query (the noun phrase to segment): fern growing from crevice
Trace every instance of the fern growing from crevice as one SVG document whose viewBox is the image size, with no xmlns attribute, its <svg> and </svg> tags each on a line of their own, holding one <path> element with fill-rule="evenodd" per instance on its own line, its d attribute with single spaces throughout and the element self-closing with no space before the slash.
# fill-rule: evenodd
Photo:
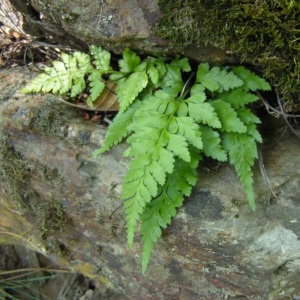
<svg viewBox="0 0 300 300">
<path fill-rule="evenodd" d="M 256 126 L 261 122 L 246 105 L 258 100 L 255 90 L 270 90 L 270 85 L 264 80 L 242 66 L 236 67 L 211 67 L 206 63 L 199 64 L 196 70 L 192 71 L 188 60 L 184 58 L 149 57 L 143 60 L 130 49 L 125 49 L 117 71 L 110 67 L 110 53 L 92 45 L 90 56 L 77 52 L 71 55 L 63 54 L 61 62 L 53 62 L 51 67 L 45 68 L 45 73 L 38 76 L 22 91 L 26 93 L 41 91 L 59 93 L 69 93 L 73 98 L 88 87 L 90 95 L 88 100 L 90 106 L 104 89 L 106 81 L 115 81 L 120 109 L 109 128 L 104 143 L 100 149 L 94 152 L 96 156 L 102 154 L 125 139 L 129 146 L 124 155 L 131 159 L 122 187 L 121 197 L 125 202 L 127 237 L 129 246 L 133 245 L 135 233 L 139 222 L 141 238 L 143 244 L 142 257 L 142 272 L 145 273 L 153 247 L 161 235 L 162 230 L 170 224 L 178 208 L 182 206 L 185 195 L 189 196 L 193 187 L 197 181 L 197 166 L 204 155 L 222 162 L 229 161 L 234 167 L 243 187 L 251 208 L 255 211 L 255 202 L 252 167 L 257 155 L 256 143 L 262 140 Z"/>
</svg>

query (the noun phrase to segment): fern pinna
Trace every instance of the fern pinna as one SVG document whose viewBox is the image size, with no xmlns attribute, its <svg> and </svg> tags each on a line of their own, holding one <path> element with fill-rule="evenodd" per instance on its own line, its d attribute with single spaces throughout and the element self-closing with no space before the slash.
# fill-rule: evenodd
<svg viewBox="0 0 300 300">
<path fill-rule="evenodd" d="M 246 105 L 258 100 L 257 94 L 252 93 L 258 90 L 270 90 L 270 85 L 264 80 L 242 66 L 236 67 L 211 67 L 206 63 L 201 64 L 193 72 L 187 59 L 177 57 L 171 60 L 164 57 L 149 57 L 143 60 L 129 49 L 125 49 L 117 71 L 110 67 L 110 53 L 98 47 L 91 46 L 90 56 L 79 52 L 72 54 L 63 54 L 61 62 L 53 62 L 53 66 L 45 68 L 45 73 L 38 76 L 22 91 L 26 93 L 41 91 L 59 93 L 70 93 L 73 98 L 88 87 L 90 95 L 87 101 L 90 106 L 103 91 L 107 80 L 116 82 L 120 110 L 109 127 L 103 145 L 94 155 L 102 154 L 125 139 L 129 146 L 124 155 L 131 158 L 127 173 L 124 178 L 121 196 L 125 203 L 128 245 L 132 247 L 137 226 L 140 222 L 140 232 L 143 245 L 142 256 L 142 274 L 146 271 L 152 250 L 163 230 L 169 225 L 177 210 L 183 203 L 184 197 L 190 195 L 192 188 L 197 182 L 197 166 L 204 155 L 222 162 L 228 161 L 233 165 L 240 180 L 251 208 L 255 210 L 252 167 L 257 155 L 256 143 L 262 140 L 256 126 L 261 122 Z"/>
</svg>

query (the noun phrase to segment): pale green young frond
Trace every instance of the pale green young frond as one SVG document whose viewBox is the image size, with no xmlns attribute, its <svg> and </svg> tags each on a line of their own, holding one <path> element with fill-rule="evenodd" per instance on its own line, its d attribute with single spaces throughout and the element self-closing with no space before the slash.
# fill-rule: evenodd
<svg viewBox="0 0 300 300">
<path fill-rule="evenodd" d="M 107 51 L 99 47 L 92 45 L 90 48 L 90 52 L 93 57 L 93 63 L 96 67 L 97 71 L 101 74 L 107 73 L 107 72 L 111 70 L 110 62 L 111 56 L 111 54 Z"/>
<path fill-rule="evenodd" d="M 120 82 L 117 88 L 118 99 L 120 106 L 120 111 L 123 112 L 135 101 L 139 93 L 147 86 L 148 82 L 148 77 L 145 71 L 143 72 L 137 72 L 133 73 Z"/>
<path fill-rule="evenodd" d="M 40 74 L 36 77 L 24 88 L 22 90 L 23 93 L 36 92 L 48 92 L 63 94 L 70 92 L 72 97 L 74 97 L 84 90 L 86 86 L 85 79 L 85 75 L 89 73 L 92 69 L 89 56 L 87 54 L 76 52 L 72 54 L 61 53 L 61 61 L 53 61 L 51 67 L 45 67 L 44 72 Z"/>
</svg>

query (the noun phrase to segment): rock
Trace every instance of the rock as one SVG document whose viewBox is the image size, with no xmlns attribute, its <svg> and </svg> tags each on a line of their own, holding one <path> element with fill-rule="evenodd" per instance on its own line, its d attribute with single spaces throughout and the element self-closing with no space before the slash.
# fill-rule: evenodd
<svg viewBox="0 0 300 300">
<path fill-rule="evenodd" d="M 84 120 L 75 109 L 60 103 L 58 95 L 21 95 L 18 90 L 34 75 L 26 68 L 16 68 L 0 72 L 0 87 L 2 91 L 0 112 L 1 128 L 0 159 L 0 196 L 5 207 L 1 224 L 23 238 L 25 245 L 43 253 L 57 264 L 82 273 L 88 276 L 108 290 L 131 299 L 236 299 L 277 299 L 296 298 L 300 296 L 299 248 L 300 180 L 300 166 L 299 141 L 287 133 L 278 140 L 278 130 L 264 131 L 265 142 L 262 147 L 265 166 L 271 185 L 278 198 L 273 197 L 263 179 L 258 166 L 254 167 L 257 207 L 256 213 L 251 212 L 233 169 L 227 165 L 212 166 L 206 163 L 199 170 L 199 181 L 191 197 L 187 199 L 170 226 L 155 247 L 146 276 L 141 276 L 140 245 L 137 238 L 132 249 L 127 248 L 122 202 L 119 198 L 121 185 L 128 161 L 121 156 L 125 145 L 120 145 L 107 154 L 96 158 L 92 156 L 93 151 L 101 146 L 106 130 L 103 126 Z M 13 226 L 17 217 L 19 226 Z"/>
<path fill-rule="evenodd" d="M 231 55 L 227 55 L 225 51 L 213 45 L 202 46 L 192 45 L 176 46 L 171 39 L 163 39 L 157 35 L 157 24 L 161 17 L 158 1 L 145 1 L 129 0 L 125 2 L 120 0 L 116 1 L 100 1 L 96 2 L 87 0 L 47 1 L 34 0 L 29 4 L 21 0 L 4 0 L 3 13 L 0 19 L 4 24 L 11 25 L 10 15 L 13 14 L 15 20 L 18 20 L 18 27 L 22 33 L 30 36 L 29 46 L 34 48 L 41 47 L 56 47 L 66 50 L 66 48 L 75 49 L 86 51 L 89 45 L 96 45 L 112 51 L 116 54 L 121 54 L 126 46 L 141 54 L 151 55 L 182 54 L 198 61 L 219 62 L 236 62 Z"/>
</svg>

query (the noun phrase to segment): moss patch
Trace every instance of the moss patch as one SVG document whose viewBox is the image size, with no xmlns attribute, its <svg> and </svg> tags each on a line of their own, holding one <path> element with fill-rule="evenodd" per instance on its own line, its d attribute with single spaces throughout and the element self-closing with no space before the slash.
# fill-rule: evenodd
<svg viewBox="0 0 300 300">
<path fill-rule="evenodd" d="M 299 92 L 300 88 L 300 6 L 298 1 L 288 0 L 211 0 L 160 0 L 159 4 L 163 15 L 158 26 L 158 35 L 164 38 L 172 39 L 175 45 L 186 45 L 195 44 L 199 46 L 214 45 L 238 56 L 240 60 L 263 68 L 266 77 L 272 85 L 276 87 L 286 103 L 290 104 L 293 110 L 300 110 Z"/>
<path fill-rule="evenodd" d="M 30 129 L 49 134 L 56 134 L 60 132 L 61 128 L 62 125 L 64 121 L 62 118 L 62 112 L 57 105 L 46 105 L 48 106 L 43 106 L 32 108 L 32 112 L 34 116 L 31 120 L 29 127 L 29 129 Z"/>
<path fill-rule="evenodd" d="M 26 186 L 26 182 L 29 176 L 34 169 L 34 166 L 28 162 L 23 160 L 19 154 L 15 152 L 9 142 L 7 137 L 0 131 L 0 180 L 3 184 L 5 192 L 13 202 L 17 210 L 25 211 L 28 207 L 25 200 L 29 192 Z"/>
<path fill-rule="evenodd" d="M 27 183 L 30 179 L 31 175 L 37 168 L 27 161 L 23 160 L 19 153 L 15 152 L 8 139 L 1 131 L 0 133 L 0 180 L 1 184 L 4 188 L 4 192 L 6 196 L 7 201 L 11 201 L 15 208 L 16 209 L 21 212 L 28 218 L 32 220 L 31 223 L 36 225 L 40 229 L 42 241 L 44 242 L 46 248 L 50 248 L 47 244 L 49 234 L 53 235 L 53 231 L 61 231 L 64 227 L 68 220 L 66 216 L 65 210 L 58 199 L 42 199 L 40 195 L 35 191 L 28 188 Z M 57 180 L 57 171 L 53 170 L 50 174 L 48 169 L 44 175 L 51 181 L 54 176 Z"/>
</svg>

